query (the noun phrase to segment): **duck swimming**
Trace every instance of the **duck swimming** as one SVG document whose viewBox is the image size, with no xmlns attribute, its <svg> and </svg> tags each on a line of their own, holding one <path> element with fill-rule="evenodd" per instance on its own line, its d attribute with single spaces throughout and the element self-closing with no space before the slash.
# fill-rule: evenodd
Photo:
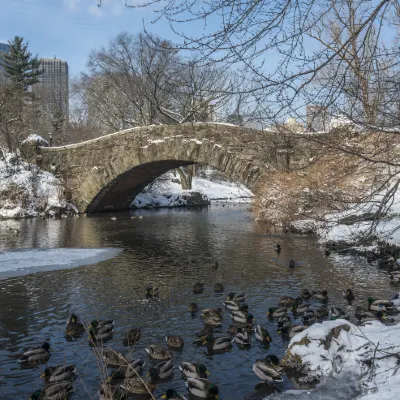
<svg viewBox="0 0 400 400">
<path fill-rule="evenodd" d="M 244 302 L 246 298 L 246 294 L 244 293 L 238 293 L 230 292 L 227 299 L 229 301 L 233 301 L 237 303 Z"/>
<path fill-rule="evenodd" d="M 269 308 L 267 315 L 268 318 L 278 318 L 283 316 L 287 314 L 287 307 L 278 307 L 276 308 L 273 307 Z"/>
<path fill-rule="evenodd" d="M 198 311 L 199 309 L 198 305 L 195 303 L 193 302 L 189 304 L 188 309 L 189 312 L 194 313 Z"/>
<path fill-rule="evenodd" d="M 147 376 L 152 378 L 150 379 L 154 382 L 158 380 L 161 380 L 170 378 L 173 374 L 173 370 L 174 366 L 172 361 L 170 359 L 169 361 L 165 361 L 160 363 L 155 366 L 157 367 L 151 367 L 147 375 Z"/>
<path fill-rule="evenodd" d="M 241 347 L 249 347 L 251 344 L 249 337 L 246 331 L 240 327 L 237 329 L 237 333 L 236 333 L 234 338 L 234 342 Z"/>
<path fill-rule="evenodd" d="M 173 349 L 180 349 L 184 346 L 184 342 L 181 336 L 177 335 L 168 335 L 166 338 L 167 345 Z"/>
<path fill-rule="evenodd" d="M 176 390 L 171 388 L 167 390 L 164 395 L 161 396 L 161 399 L 172 400 L 188 400 L 182 395 L 178 394 Z"/>
<path fill-rule="evenodd" d="M 222 283 L 216 283 L 214 286 L 214 293 L 222 293 L 224 290 L 224 285 L 223 287 Z"/>
<path fill-rule="evenodd" d="M 210 374 L 204 364 L 200 364 L 185 362 L 183 362 L 179 367 L 180 370 L 184 376 L 184 377 L 189 378 L 196 378 L 207 379 L 207 375 L 211 375 Z"/>
<path fill-rule="evenodd" d="M 141 329 L 140 327 L 138 328 L 133 328 L 127 331 L 124 335 L 124 337 L 123 342 L 124 346 L 130 346 L 138 343 L 142 335 Z"/>
<path fill-rule="evenodd" d="M 253 314 L 243 311 L 232 311 L 231 316 L 234 321 L 238 323 L 252 325 L 253 323 L 253 318 L 254 318 Z"/>
<path fill-rule="evenodd" d="M 354 299 L 355 298 L 353 293 L 351 289 L 345 289 L 347 290 L 343 290 L 343 296 L 347 301 L 349 305 L 351 304 Z"/>
<path fill-rule="evenodd" d="M 255 331 L 255 335 L 256 339 L 266 344 L 268 344 L 273 341 L 267 329 L 264 328 L 259 325 L 257 325 L 254 331 Z"/>
<path fill-rule="evenodd" d="M 23 363 L 27 363 L 32 362 L 32 363 L 41 362 L 47 361 L 47 360 L 50 356 L 50 345 L 48 342 L 44 342 L 42 346 L 37 348 L 33 348 L 24 352 L 19 362 Z"/>
<path fill-rule="evenodd" d="M 203 344 L 207 346 L 209 350 L 216 351 L 229 350 L 231 347 L 231 338 L 229 337 L 216 337 L 215 339 L 213 335 L 208 335 L 203 343 Z"/>
<path fill-rule="evenodd" d="M 276 244 L 274 247 L 274 251 L 279 254 L 280 254 L 281 250 L 281 246 L 280 244 Z"/>
<path fill-rule="evenodd" d="M 291 338 L 295 336 L 297 334 L 303 331 L 308 328 L 305 326 L 299 325 L 295 325 L 291 327 L 289 331 L 289 338 Z"/>
<path fill-rule="evenodd" d="M 66 336 L 70 337 L 74 337 L 82 335 L 85 331 L 85 329 L 84 325 L 80 322 L 79 321 L 78 316 L 75 314 L 71 314 L 68 319 L 66 328 L 65 332 Z"/>
<path fill-rule="evenodd" d="M 294 260 L 290 260 L 289 263 L 289 265 L 288 265 L 290 269 L 294 269 L 295 268 L 295 264 Z"/>
<path fill-rule="evenodd" d="M 264 381 L 274 383 L 280 383 L 283 381 L 282 376 L 282 370 L 279 366 L 279 361 L 277 357 L 271 355 L 263 359 L 258 359 L 253 365 L 253 371 L 258 377 Z"/>
<path fill-rule="evenodd" d="M 140 378 L 134 378 L 130 379 L 125 379 L 121 385 L 119 386 L 128 393 L 143 395 L 147 395 L 152 393 L 156 390 L 157 386 L 151 381 L 145 381 Z"/>
<path fill-rule="evenodd" d="M 193 293 L 196 294 L 201 294 L 204 290 L 204 284 L 202 283 L 198 282 L 194 284 L 193 289 Z"/>
<path fill-rule="evenodd" d="M 286 315 L 279 318 L 277 328 L 277 332 L 280 334 L 286 334 L 288 333 L 291 326 L 291 321 L 289 316 Z"/>
<path fill-rule="evenodd" d="M 47 367 L 41 376 L 41 377 L 45 382 L 46 384 L 63 381 L 71 381 L 75 380 L 76 376 L 75 371 L 76 373 L 76 365 L 60 365 L 53 367 Z"/>
<path fill-rule="evenodd" d="M 313 291 L 312 294 L 314 298 L 320 301 L 326 302 L 327 300 L 328 302 L 328 292 L 325 290 L 321 291 Z"/>
<path fill-rule="evenodd" d="M 219 391 L 217 386 L 204 379 L 188 378 L 186 383 L 189 393 L 197 398 L 206 399 L 218 400 L 218 395 Z"/>
<path fill-rule="evenodd" d="M 145 294 L 145 295 L 147 298 L 158 297 L 159 295 L 159 290 L 156 286 L 155 289 L 152 284 L 149 284 L 146 289 Z"/>
<path fill-rule="evenodd" d="M 159 346 L 153 345 L 151 345 L 147 348 L 145 348 L 146 351 L 152 359 L 165 361 L 170 359 L 172 358 L 172 354 L 167 350 Z"/>
<path fill-rule="evenodd" d="M 307 301 L 308 300 L 312 297 L 312 293 L 307 289 L 304 289 L 301 293 L 301 297 L 305 300 Z"/>
</svg>

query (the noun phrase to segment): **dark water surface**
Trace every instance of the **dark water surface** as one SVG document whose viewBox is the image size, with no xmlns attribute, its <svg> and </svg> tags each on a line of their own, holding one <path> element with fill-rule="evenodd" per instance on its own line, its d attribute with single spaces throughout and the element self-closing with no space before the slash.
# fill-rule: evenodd
<svg viewBox="0 0 400 400">
<path fill-rule="evenodd" d="M 131 220 L 129 214 L 120 214 L 115 222 L 105 215 L 57 220 L 38 220 L 0 223 L 0 251 L 21 248 L 121 248 L 125 250 L 114 258 L 97 264 L 72 269 L 51 271 L 0 280 L 0 399 L 23 399 L 43 385 L 39 377 L 46 365 L 41 365 L 28 369 L 21 368 L 17 361 L 24 349 L 41 344 L 49 338 L 53 351 L 48 364 L 53 365 L 66 362 L 76 364 L 79 374 L 71 400 L 96 398 L 100 383 L 100 373 L 97 360 L 85 337 L 69 343 L 64 337 L 66 319 L 71 312 L 77 312 L 85 322 L 95 318 L 115 318 L 115 330 L 113 338 L 108 344 L 115 349 L 127 352 L 122 343 L 123 333 L 127 328 L 141 326 L 143 331 L 142 339 L 132 351 L 134 358 L 141 357 L 146 361 L 145 371 L 152 363 L 143 349 L 150 344 L 164 344 L 167 333 L 182 335 L 185 341 L 183 353 L 174 353 L 175 372 L 173 380 L 160 385 L 155 395 L 159 396 L 169 387 L 174 387 L 185 396 L 187 392 L 177 366 L 183 361 L 204 362 L 211 373 L 210 380 L 219 386 L 221 400 L 239 400 L 250 395 L 252 399 L 262 398 L 266 389 L 254 390 L 259 381 L 252 371 L 253 362 L 269 353 L 283 355 L 288 344 L 276 332 L 276 322 L 268 322 L 266 315 L 268 307 L 275 306 L 281 295 L 298 296 L 301 289 L 328 289 L 331 305 L 335 304 L 346 308 L 342 295 L 342 288 L 352 287 L 362 305 L 369 295 L 383 297 L 392 294 L 386 276 L 373 267 L 353 259 L 335 256 L 326 259 L 315 238 L 304 236 L 277 236 L 263 233 L 253 221 L 254 216 L 243 207 L 214 207 L 198 210 L 171 210 L 139 212 L 143 219 Z M 201 308 L 220 306 L 228 291 L 247 292 L 250 311 L 255 315 L 256 323 L 269 329 L 273 339 L 269 350 L 257 342 L 252 334 L 252 347 L 244 351 L 233 345 L 232 351 L 221 355 L 208 356 L 204 347 L 197 348 L 192 345 L 196 333 L 203 327 L 199 312 L 194 319 L 187 310 L 187 305 L 195 300 Z M 150 281 L 161 288 L 160 299 L 148 300 L 144 299 L 144 288 Z M 196 281 L 205 282 L 205 292 L 200 295 L 193 295 L 192 286 Z M 223 282 L 226 293 L 222 296 L 215 295 L 212 289 L 215 282 Z M 221 331 L 223 335 L 231 322 L 229 312 L 225 312 Z M 272 248 L 278 241 L 282 246 L 282 252 L 278 257 Z M 293 270 L 286 268 L 290 259 L 295 259 L 299 266 Z M 214 260 L 219 260 L 219 270 L 212 271 Z M 289 381 L 285 379 L 283 388 L 291 387 Z"/>
</svg>

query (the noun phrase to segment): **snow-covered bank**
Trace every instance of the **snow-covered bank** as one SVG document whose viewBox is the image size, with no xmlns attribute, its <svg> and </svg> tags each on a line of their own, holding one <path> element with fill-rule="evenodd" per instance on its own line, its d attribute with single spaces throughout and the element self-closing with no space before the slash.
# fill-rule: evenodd
<svg viewBox="0 0 400 400">
<path fill-rule="evenodd" d="M 159 178 L 153 183 L 144 189 L 135 199 L 132 204 L 131 208 L 142 208 L 171 207 L 191 205 L 202 205 L 214 200 L 225 200 L 233 202 L 250 202 L 253 195 L 250 191 L 239 184 L 225 181 L 214 181 L 204 178 L 194 177 L 192 183 L 192 190 L 182 190 L 181 185 L 174 176 L 172 172 L 168 172 Z"/>
<path fill-rule="evenodd" d="M 6 219 L 32 217 L 43 215 L 51 216 L 60 213 L 61 211 L 74 212 L 78 211 L 72 205 L 67 203 L 64 196 L 64 189 L 61 180 L 57 178 L 51 173 L 44 171 L 33 165 L 27 163 L 14 154 L 4 152 L 0 162 L 0 219 Z"/>
<path fill-rule="evenodd" d="M 358 381 L 358 396 L 353 398 L 361 398 L 365 400 L 392 399 L 397 398 L 400 394 L 400 325 L 386 326 L 378 321 L 372 321 L 362 326 L 356 326 L 345 320 L 337 320 L 315 324 L 295 336 L 291 341 L 282 362 L 286 369 L 295 371 L 305 375 L 308 380 L 330 378 L 342 380 L 345 376 L 347 380 Z M 312 397 L 312 390 L 309 395 Z M 285 396 L 275 398 L 285 398 Z"/>
<path fill-rule="evenodd" d="M 115 248 L 105 248 L 101 249 L 93 248 L 55 248 L 51 249 L 24 249 L 12 250 L 4 252 L 0 252 L 0 278 L 20 276 L 38 272 L 74 268 L 87 265 L 95 264 L 112 258 L 118 255 L 123 250 Z"/>
</svg>

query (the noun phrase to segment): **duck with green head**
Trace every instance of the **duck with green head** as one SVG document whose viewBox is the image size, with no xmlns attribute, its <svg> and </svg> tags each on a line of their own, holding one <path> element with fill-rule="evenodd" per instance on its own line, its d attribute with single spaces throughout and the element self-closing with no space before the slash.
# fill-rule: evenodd
<svg viewBox="0 0 400 400">
<path fill-rule="evenodd" d="M 232 345 L 231 344 L 231 337 L 220 337 L 214 338 L 214 336 L 212 335 L 208 335 L 203 343 L 211 351 L 219 351 L 230 350 Z"/>
<path fill-rule="evenodd" d="M 44 342 L 42 346 L 37 348 L 33 348 L 24 352 L 19 362 L 24 363 L 32 363 L 43 362 L 47 361 L 51 354 L 50 353 L 50 345 L 48 342 Z"/>
<path fill-rule="evenodd" d="M 287 314 L 288 307 L 271 307 L 268 309 L 267 316 L 269 319 L 278 318 L 283 316 Z"/>
<path fill-rule="evenodd" d="M 257 325 L 255 329 L 255 338 L 263 343 L 268 344 L 273 341 L 267 329 L 264 328 L 259 325 Z"/>
<path fill-rule="evenodd" d="M 208 380 L 192 378 L 188 378 L 186 385 L 191 395 L 198 398 L 217 400 L 219 399 L 218 395 L 219 391 L 217 386 L 209 382 Z"/>
<path fill-rule="evenodd" d="M 49 383 L 64 381 L 71 381 L 75 380 L 76 376 L 76 365 L 60 365 L 53 367 L 47 367 L 43 373 L 40 377 L 44 380 L 46 384 Z"/>
<path fill-rule="evenodd" d="M 207 376 L 211 374 L 209 372 L 204 364 L 200 364 L 185 362 L 183 362 L 179 367 L 179 368 L 185 378 L 196 378 L 207 379 Z"/>
<path fill-rule="evenodd" d="M 45 389 L 36 391 L 31 394 L 30 400 L 56 400 L 67 399 L 69 396 L 69 394 L 73 389 L 71 380 L 64 382 L 58 382 L 46 385 Z"/>
<path fill-rule="evenodd" d="M 172 377 L 173 373 L 174 364 L 170 359 L 169 361 L 165 361 L 160 363 L 155 366 L 157 367 L 151 367 L 148 372 L 147 377 L 150 377 L 153 382 L 160 380 L 168 379 L 168 378 Z"/>
</svg>

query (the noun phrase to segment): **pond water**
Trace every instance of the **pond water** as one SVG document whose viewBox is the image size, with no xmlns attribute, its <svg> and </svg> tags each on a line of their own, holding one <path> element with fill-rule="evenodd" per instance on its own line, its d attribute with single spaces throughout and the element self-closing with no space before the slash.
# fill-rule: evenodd
<svg viewBox="0 0 400 400">
<path fill-rule="evenodd" d="M 50 341 L 53 351 L 48 364 L 72 363 L 77 365 L 78 374 L 71 400 L 96 398 L 101 376 L 96 357 L 85 336 L 75 341 L 67 341 L 63 335 L 68 314 L 75 311 L 85 322 L 97 318 L 115 319 L 115 332 L 109 345 L 119 351 L 132 353 L 135 358 L 142 357 L 146 362 L 145 371 L 152 364 L 144 349 L 149 344 L 164 344 L 166 334 L 180 334 L 186 342 L 182 352 L 174 354 L 175 371 L 172 381 L 160 384 L 154 395 L 159 396 L 170 386 L 187 396 L 187 391 L 177 367 L 182 361 L 203 362 L 211 373 L 210 380 L 219 386 L 221 400 L 262 399 L 268 391 L 252 371 L 252 362 L 271 353 L 283 356 L 288 342 L 276 333 L 276 322 L 269 322 L 266 317 L 267 308 L 276 305 L 282 295 L 298 296 L 302 288 L 328 290 L 331 304 L 347 307 L 341 293 L 343 288 L 352 287 L 357 297 L 353 307 L 360 303 L 365 306 L 367 296 L 387 297 L 392 294 L 386 275 L 360 260 L 336 256 L 327 257 L 315 238 L 307 236 L 274 235 L 262 232 L 245 206 L 213 206 L 208 208 L 143 211 L 134 213 L 144 218 L 132 220 L 130 214 L 118 214 L 116 222 L 106 215 L 55 220 L 31 220 L 0 222 L 0 250 L 21 249 L 26 261 L 19 260 L 18 251 L 14 252 L 16 270 L 31 261 L 26 256 L 27 249 L 52 249 L 32 253 L 35 268 L 40 268 L 40 256 L 44 265 L 49 265 L 49 257 L 54 257 L 54 249 L 63 249 L 54 265 L 61 264 L 69 269 L 47 271 L 16 277 L 0 276 L 0 399 L 16 399 L 29 398 L 29 394 L 43 385 L 39 377 L 46 365 L 38 365 L 32 368 L 22 368 L 17 361 L 24 349 Z M 194 300 L 200 308 L 219 307 L 229 291 L 248 293 L 247 303 L 257 322 L 269 330 L 273 340 L 269 349 L 258 343 L 253 334 L 250 350 L 241 350 L 235 345 L 226 354 L 208 355 L 205 348 L 192 346 L 195 335 L 203 326 L 199 312 L 193 319 L 186 307 Z M 105 261 L 90 261 L 92 265 L 69 268 L 80 263 L 71 262 L 79 248 L 115 248 L 124 250 Z M 129 328 L 141 326 L 143 337 L 135 348 L 127 349 L 122 344 L 123 333 Z M 149 281 L 161 289 L 161 298 L 146 300 L 143 293 Z M 197 281 L 206 283 L 203 295 L 193 295 L 192 286 Z M 225 311 L 220 335 L 224 335 L 231 322 L 229 312 Z M 226 292 L 221 296 L 212 293 L 215 282 L 222 282 Z M 299 265 L 292 271 L 287 267 L 290 258 Z M 273 251 L 276 243 L 281 243 L 282 251 L 279 256 Z M 290 383 L 286 377 L 281 389 L 291 388 Z M 9 253 L 0 254 L 0 263 L 8 258 Z M 219 263 L 218 271 L 211 268 L 216 259 Z"/>
</svg>

